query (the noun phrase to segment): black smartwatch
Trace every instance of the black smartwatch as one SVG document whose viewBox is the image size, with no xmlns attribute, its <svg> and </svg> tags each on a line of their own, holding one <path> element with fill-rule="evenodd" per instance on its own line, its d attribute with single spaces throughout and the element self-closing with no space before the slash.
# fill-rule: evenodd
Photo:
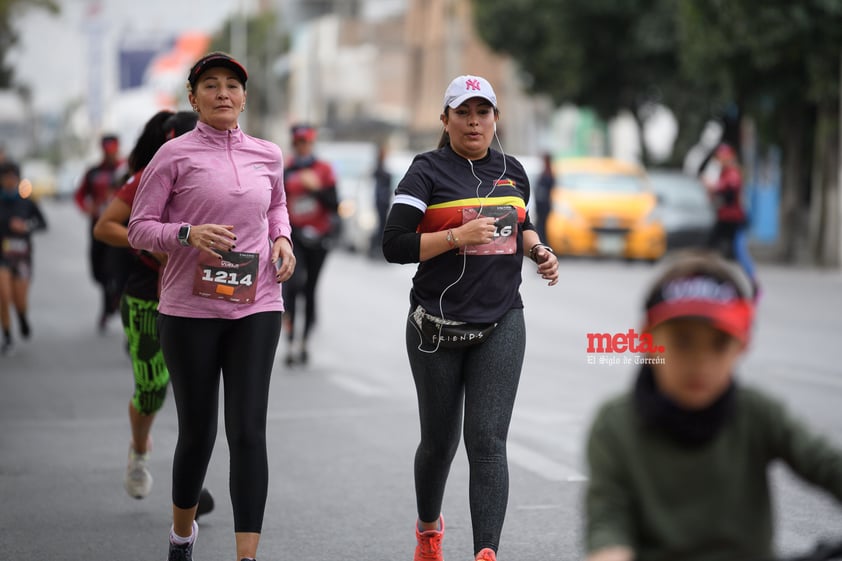
<svg viewBox="0 0 842 561">
<path fill-rule="evenodd" d="M 191 226 L 188 224 L 183 224 L 179 229 L 177 236 L 178 241 L 181 245 L 186 247 L 190 245 L 188 240 Z"/>
</svg>

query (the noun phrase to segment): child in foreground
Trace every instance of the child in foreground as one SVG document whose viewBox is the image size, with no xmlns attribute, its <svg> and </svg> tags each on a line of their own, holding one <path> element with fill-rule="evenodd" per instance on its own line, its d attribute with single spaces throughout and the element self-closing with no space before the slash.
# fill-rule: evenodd
<svg viewBox="0 0 842 561">
<path fill-rule="evenodd" d="M 603 404 L 593 421 L 587 443 L 587 461 L 591 472 L 585 495 L 586 518 L 585 544 L 588 561 L 732 561 L 771 558 L 773 541 L 773 520 L 767 467 L 775 460 L 782 460 L 801 478 L 828 491 L 842 502 L 842 451 L 793 417 L 778 399 L 738 382 L 734 371 L 749 342 L 754 311 L 750 283 L 737 267 L 710 253 L 694 253 L 677 258 L 654 283 L 645 301 L 645 331 L 653 336 L 654 348 L 663 347 L 662 360 L 642 366 L 631 390 Z"/>
</svg>

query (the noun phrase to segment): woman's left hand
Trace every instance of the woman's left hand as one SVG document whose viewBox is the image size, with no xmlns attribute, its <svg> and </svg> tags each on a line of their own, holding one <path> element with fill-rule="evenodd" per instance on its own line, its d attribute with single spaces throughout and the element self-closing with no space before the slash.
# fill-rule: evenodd
<svg viewBox="0 0 842 561">
<path fill-rule="evenodd" d="M 548 280 L 548 285 L 551 286 L 557 284 L 559 275 L 558 266 L 558 261 L 556 255 L 547 250 L 545 247 L 538 247 L 535 251 L 535 260 L 537 264 L 537 272 L 542 278 Z"/>
<path fill-rule="evenodd" d="M 299 172 L 299 178 L 303 186 L 307 189 L 311 191 L 318 191 L 321 187 L 321 181 L 319 177 L 316 172 L 311 169 L 304 169 Z"/>
<path fill-rule="evenodd" d="M 276 281 L 279 283 L 286 281 L 292 276 L 295 268 L 295 259 L 290 240 L 282 236 L 274 241 L 272 249 L 272 262 L 276 264 L 277 268 L 276 277 Z"/>
<path fill-rule="evenodd" d="M 21 234 L 25 234 L 29 232 L 29 228 L 25 220 L 21 218 L 17 217 L 11 217 L 9 224 L 9 229 L 14 233 Z"/>
</svg>

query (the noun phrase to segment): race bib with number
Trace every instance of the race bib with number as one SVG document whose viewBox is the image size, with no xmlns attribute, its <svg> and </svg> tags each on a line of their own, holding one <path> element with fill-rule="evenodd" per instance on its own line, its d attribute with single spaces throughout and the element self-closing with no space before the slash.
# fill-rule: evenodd
<svg viewBox="0 0 842 561">
<path fill-rule="evenodd" d="M 319 207 L 318 201 L 314 196 L 308 195 L 300 195 L 293 198 L 292 199 L 289 204 L 290 208 L 290 213 L 296 216 L 304 216 L 313 214 L 319 211 Z"/>
<path fill-rule="evenodd" d="M 516 253 L 517 247 L 518 210 L 508 205 L 495 206 L 483 207 L 480 213 L 480 208 L 476 207 L 462 209 L 463 224 L 482 216 L 496 218 L 494 239 L 491 243 L 469 246 L 463 246 L 459 252 L 470 255 L 493 255 L 512 254 Z"/>
<path fill-rule="evenodd" d="M 27 239 L 21 238 L 4 238 L 2 241 L 2 246 L 0 249 L 0 254 L 12 257 L 26 257 L 30 255 L 31 249 L 30 243 Z"/>
<path fill-rule="evenodd" d="M 235 303 L 250 303 L 254 301 L 257 283 L 259 257 L 257 253 L 218 251 L 223 259 L 219 260 L 206 254 L 201 255 L 198 262 L 193 287 L 193 294 L 202 297 L 229 301 Z"/>
</svg>

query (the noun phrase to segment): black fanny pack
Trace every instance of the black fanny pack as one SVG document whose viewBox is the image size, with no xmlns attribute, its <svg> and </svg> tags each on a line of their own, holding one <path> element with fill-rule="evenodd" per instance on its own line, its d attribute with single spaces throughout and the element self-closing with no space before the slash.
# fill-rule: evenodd
<svg viewBox="0 0 842 561">
<path fill-rule="evenodd" d="M 443 347 L 464 347 L 479 344 L 485 341 L 498 323 L 476 324 L 444 319 L 430 314 L 419 305 L 411 315 L 411 319 L 415 322 L 420 333 L 426 342 Z"/>
</svg>

